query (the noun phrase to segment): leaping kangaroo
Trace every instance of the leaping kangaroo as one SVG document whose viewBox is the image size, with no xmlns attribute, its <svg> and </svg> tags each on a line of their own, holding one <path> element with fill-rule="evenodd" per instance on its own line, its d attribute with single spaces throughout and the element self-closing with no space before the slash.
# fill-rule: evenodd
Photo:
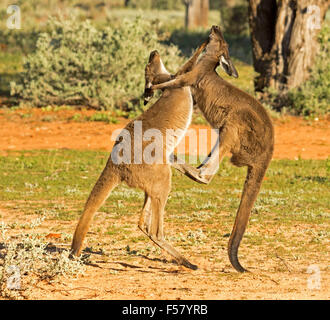
<svg viewBox="0 0 330 320">
<path fill-rule="evenodd" d="M 192 269 L 197 269 L 197 266 L 193 265 L 169 244 L 165 241 L 163 229 L 164 210 L 171 187 L 171 167 L 169 159 L 164 160 L 164 156 L 169 157 L 184 135 L 190 123 L 193 110 L 193 104 L 190 87 L 174 89 L 165 89 L 161 96 L 152 106 L 136 119 L 128 124 L 124 130 L 132 137 L 131 142 L 137 139 L 140 144 L 130 146 L 128 158 L 135 159 L 137 153 L 144 154 L 150 143 L 143 140 L 142 135 L 150 129 L 160 131 L 162 139 L 166 139 L 162 145 L 163 151 L 161 155 L 156 154 L 153 164 L 143 158 L 140 163 L 125 162 L 117 163 L 116 159 L 122 156 L 116 148 L 122 141 L 117 141 L 102 173 L 90 194 L 81 217 L 75 231 L 71 247 L 73 255 L 80 255 L 82 244 L 91 223 L 93 215 L 104 202 L 111 192 L 119 183 L 124 182 L 129 186 L 142 189 L 145 193 L 145 199 L 143 209 L 139 221 L 138 226 L 153 242 L 173 256 L 181 264 Z M 170 80 L 171 76 L 165 68 L 158 52 L 154 51 L 150 54 L 149 61 L 145 69 L 146 91 L 154 83 Z M 190 71 L 206 44 L 204 42 L 187 63 L 183 65 L 178 74 Z M 142 126 L 141 136 L 135 137 L 134 124 L 139 120 Z M 168 136 L 167 129 L 171 129 L 172 136 Z"/>
<path fill-rule="evenodd" d="M 218 169 L 219 163 L 227 152 L 232 153 L 231 162 L 238 167 L 247 166 L 247 174 L 240 203 L 228 246 L 228 253 L 231 264 L 239 272 L 248 271 L 241 266 L 238 257 L 238 249 L 247 225 L 251 211 L 260 189 L 265 174 L 272 157 L 274 146 L 274 132 L 271 119 L 264 108 L 256 99 L 227 82 L 218 75 L 215 70 L 219 65 L 231 76 L 238 77 L 237 72 L 230 58 L 227 44 L 218 26 L 213 26 L 209 36 L 209 40 L 204 53 L 192 70 L 177 76 L 173 79 L 163 83 L 152 85 L 150 90 L 191 86 L 193 98 L 209 123 L 219 131 L 218 145 L 214 147 L 215 151 L 211 156 L 196 169 L 187 164 L 181 165 L 181 171 L 195 180 L 204 183 L 209 183 Z"/>
</svg>

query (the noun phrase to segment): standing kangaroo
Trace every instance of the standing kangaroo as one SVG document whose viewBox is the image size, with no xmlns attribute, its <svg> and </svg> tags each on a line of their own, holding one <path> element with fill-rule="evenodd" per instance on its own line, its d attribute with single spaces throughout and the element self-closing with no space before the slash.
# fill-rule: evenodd
<svg viewBox="0 0 330 320">
<path fill-rule="evenodd" d="M 180 167 L 185 174 L 202 183 L 209 183 L 218 169 L 219 163 L 227 152 L 232 153 L 231 162 L 238 167 L 247 166 L 247 174 L 240 203 L 231 235 L 229 240 L 228 251 L 230 262 L 237 271 L 241 272 L 248 271 L 241 266 L 237 256 L 239 246 L 247 225 L 251 211 L 260 189 L 264 176 L 272 157 L 274 145 L 274 132 L 272 122 L 266 111 L 260 103 L 250 95 L 233 86 L 220 77 L 215 70 L 219 65 L 230 75 L 238 77 L 237 72 L 230 59 L 228 47 L 219 27 L 213 25 L 204 54 L 190 71 L 177 76 L 173 79 L 164 83 L 153 85 L 150 90 L 169 88 L 178 88 L 184 86 L 191 86 L 193 98 L 209 123 L 219 131 L 218 144 L 213 148 L 214 152 L 197 169 L 185 164 Z"/>
<path fill-rule="evenodd" d="M 148 129 L 159 130 L 162 139 L 166 137 L 166 141 L 163 142 L 163 152 L 160 156 L 156 154 L 152 164 L 142 159 L 140 163 L 118 163 L 114 160 L 121 155 L 116 152 L 119 141 L 115 144 L 105 167 L 90 194 L 81 217 L 75 231 L 71 247 L 73 255 L 79 255 L 82 248 L 82 243 L 86 235 L 94 214 L 104 202 L 111 192 L 119 183 L 124 182 L 129 186 L 142 189 L 145 193 L 145 200 L 138 226 L 151 240 L 174 257 L 178 263 L 194 270 L 198 267 L 192 264 L 164 240 L 163 225 L 164 208 L 171 188 L 171 168 L 168 158 L 183 137 L 191 121 L 193 106 L 192 96 L 189 87 L 174 89 L 166 89 L 155 103 L 138 118 L 128 124 L 122 132 L 126 130 L 132 139 L 137 138 L 138 142 L 129 148 L 130 159 L 135 159 L 138 153 L 142 155 L 150 143 L 143 141 L 142 137 Z M 153 51 L 150 55 L 145 71 L 146 85 L 146 91 L 151 84 L 171 79 L 171 75 L 167 72 L 157 51 Z M 177 73 L 190 71 L 198 57 L 205 47 L 206 42 L 196 52 L 187 63 Z M 134 128 L 137 120 L 142 125 L 141 134 L 137 137 Z M 172 129 L 171 134 L 168 133 L 168 129 Z M 165 162 L 163 155 L 166 155 Z"/>
</svg>

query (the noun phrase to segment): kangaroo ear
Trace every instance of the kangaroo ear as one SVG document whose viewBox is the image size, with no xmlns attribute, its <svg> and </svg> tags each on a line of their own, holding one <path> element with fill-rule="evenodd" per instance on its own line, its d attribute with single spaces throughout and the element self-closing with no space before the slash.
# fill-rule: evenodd
<svg viewBox="0 0 330 320">
<path fill-rule="evenodd" d="M 219 26 L 213 25 L 211 29 L 210 35 L 216 36 L 220 41 L 224 41 L 224 38 L 221 30 Z"/>
<path fill-rule="evenodd" d="M 150 82 L 148 82 L 145 87 L 144 96 L 144 105 L 145 105 L 150 101 L 153 96 L 154 93 L 152 89 L 151 90 L 152 83 Z"/>
<path fill-rule="evenodd" d="M 214 24 L 211 28 L 211 34 L 212 34 L 216 33 L 217 29 L 217 26 L 215 25 Z"/>
<path fill-rule="evenodd" d="M 230 58 L 225 58 L 224 55 L 221 55 L 219 63 L 222 68 L 229 76 L 234 76 L 232 77 L 238 78 L 238 73 L 232 62 Z"/>
</svg>

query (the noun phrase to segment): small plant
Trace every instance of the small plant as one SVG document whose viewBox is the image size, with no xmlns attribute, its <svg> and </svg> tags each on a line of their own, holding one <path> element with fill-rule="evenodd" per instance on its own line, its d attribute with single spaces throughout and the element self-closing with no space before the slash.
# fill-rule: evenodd
<svg viewBox="0 0 330 320">
<path fill-rule="evenodd" d="M 55 116 L 51 115 L 46 115 L 42 117 L 41 120 L 43 122 L 53 122 L 56 118 Z"/>
<path fill-rule="evenodd" d="M 200 244 L 204 242 L 207 238 L 207 237 L 203 232 L 201 229 L 198 229 L 194 231 L 188 231 L 187 237 L 187 241 L 188 240 L 193 243 L 200 243 Z"/>
<path fill-rule="evenodd" d="M 27 119 L 32 117 L 32 114 L 30 113 L 22 113 L 24 114 L 20 114 L 21 119 Z"/>
<path fill-rule="evenodd" d="M 208 202 L 198 203 L 196 203 L 195 206 L 197 210 L 208 210 L 215 209 L 216 207 L 216 205 L 210 201 L 206 201 Z"/>
<path fill-rule="evenodd" d="M 81 114 L 77 113 L 73 115 L 69 120 L 72 121 L 79 122 L 83 119 L 82 118 Z"/>
<path fill-rule="evenodd" d="M 93 114 L 92 116 L 86 117 L 86 121 L 107 122 L 106 123 L 118 124 L 116 123 L 120 122 L 114 117 L 113 117 L 108 113 L 96 112 L 98 113 Z"/>
<path fill-rule="evenodd" d="M 48 249 L 49 244 L 42 235 L 35 233 L 21 234 L 12 239 L 8 234 L 9 226 L 2 222 L 0 225 L 0 237 L 3 244 L 0 251 L 0 296 L 13 299 L 19 299 L 28 293 L 29 289 L 33 286 L 36 281 L 44 279 L 51 280 L 58 276 L 62 276 L 66 277 L 80 274 L 84 272 L 84 266 L 80 258 L 69 258 L 70 251 L 64 250 L 53 253 Z M 45 215 L 32 221 L 28 227 L 33 230 L 45 220 Z"/>
</svg>

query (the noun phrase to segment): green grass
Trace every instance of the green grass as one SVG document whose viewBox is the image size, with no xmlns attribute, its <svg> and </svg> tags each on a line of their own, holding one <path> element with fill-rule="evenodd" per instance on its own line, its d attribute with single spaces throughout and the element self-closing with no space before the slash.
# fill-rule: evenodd
<svg viewBox="0 0 330 320">
<path fill-rule="evenodd" d="M 111 123 L 115 124 L 119 121 L 108 113 L 106 112 L 101 113 L 103 112 L 98 112 L 93 115 L 89 117 L 86 117 L 86 121 L 91 121 L 102 122 Z"/>
<path fill-rule="evenodd" d="M 279 256 L 287 261 L 301 260 L 300 263 L 307 264 L 311 261 L 324 261 L 329 236 L 330 194 L 330 160 L 273 160 L 251 215 L 249 225 L 244 236 L 240 257 L 249 264 L 255 266 L 265 258 L 270 265 L 267 270 L 287 271 L 286 267 L 278 264 Z M 11 226 L 16 231 L 26 232 L 23 222 L 38 217 L 46 217 L 48 230 L 61 233 L 69 244 L 72 234 L 72 223 L 76 223 L 92 188 L 107 161 L 108 152 L 60 150 L 42 151 L 10 151 L 7 156 L 0 156 L 0 207 L 19 216 Z M 166 206 L 165 223 L 166 239 L 185 254 L 217 260 L 219 250 L 225 250 L 239 203 L 243 184 L 245 179 L 245 168 L 235 168 L 226 157 L 221 165 L 219 171 L 210 185 L 206 186 L 197 184 L 173 170 L 172 189 Z M 133 257 L 125 248 L 131 246 L 136 255 L 161 254 L 146 248 L 155 249 L 149 241 L 137 228 L 138 219 L 144 200 L 144 194 L 141 190 L 129 188 L 123 184 L 113 190 L 109 198 L 95 216 L 88 239 L 89 246 L 104 250 L 114 256 L 124 256 L 127 261 Z M 0 215 L 0 223 L 5 217 Z M 264 258 L 251 258 L 260 255 Z"/>
<path fill-rule="evenodd" d="M 81 203 L 84 202 L 103 168 L 108 157 L 108 152 L 56 150 L 34 151 L 9 152 L 8 156 L 0 156 L 0 201 L 12 203 L 24 200 L 29 207 L 29 202 L 50 201 L 48 206 L 54 209 L 54 202 L 63 202 L 72 204 L 78 212 L 81 208 Z M 284 223 L 292 223 L 292 221 L 300 221 L 318 223 L 324 223 L 329 212 L 330 186 L 329 172 L 330 168 L 330 160 L 274 160 L 268 170 L 266 178 L 254 209 L 255 219 L 265 220 L 270 215 L 274 223 L 278 218 Z M 173 186 L 167 206 L 168 217 L 172 217 L 180 223 L 185 223 L 192 220 L 210 222 L 221 212 L 226 212 L 229 216 L 234 214 L 239 203 L 242 186 L 245 178 L 245 169 L 232 166 L 226 159 L 222 164 L 217 175 L 209 186 L 203 186 L 196 184 L 185 177 L 181 177 L 175 170 L 173 174 Z M 121 185 L 113 191 L 111 196 L 104 207 L 104 211 L 112 211 L 116 215 L 120 215 L 125 212 L 132 213 L 138 207 L 142 205 L 144 196 L 142 191 Z M 184 205 L 181 205 L 184 197 Z"/>
</svg>

